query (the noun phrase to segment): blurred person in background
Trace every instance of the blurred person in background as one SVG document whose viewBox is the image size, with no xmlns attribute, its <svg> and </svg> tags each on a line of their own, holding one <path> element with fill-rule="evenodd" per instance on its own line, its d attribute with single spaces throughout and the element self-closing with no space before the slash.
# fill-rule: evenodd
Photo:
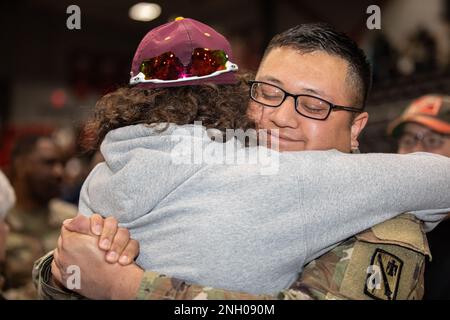
<svg viewBox="0 0 450 320">
<path fill-rule="evenodd" d="M 1 293 L 5 281 L 4 274 L 6 254 L 6 244 L 7 238 L 9 231 L 9 227 L 4 221 L 6 214 L 14 204 L 15 200 L 15 196 L 14 191 L 8 180 L 1 170 L 0 173 L 0 299 L 5 299 Z"/>
<path fill-rule="evenodd" d="M 56 130 L 52 137 L 61 152 L 64 165 L 62 179 L 62 186 L 60 198 L 66 202 L 76 205 L 78 206 L 80 191 L 84 181 L 97 162 L 104 161 L 96 158 L 97 155 L 95 151 L 90 151 L 82 150 L 78 138 L 83 130 L 82 126 L 76 126 L 74 127 L 63 127 Z"/>
<path fill-rule="evenodd" d="M 414 101 L 399 118 L 393 121 L 388 128 L 388 133 L 398 139 L 398 153 L 403 154 L 415 152 L 428 152 L 450 157 L 450 96 L 438 95 L 426 95 Z M 448 217 L 435 229 L 427 235 L 432 256 L 432 260 L 427 262 L 425 270 L 425 292 L 424 299 L 450 299 L 450 221 Z"/>
<path fill-rule="evenodd" d="M 9 299 L 31 299 L 36 297 L 36 293 L 31 281 L 31 273 L 34 260 L 55 246 L 61 224 L 63 220 L 76 214 L 76 207 L 54 199 L 60 196 L 62 184 L 63 165 L 60 150 L 50 136 L 38 135 L 31 135 L 20 138 L 14 146 L 11 157 L 11 183 L 16 193 L 17 201 L 14 207 L 10 210 L 6 220 L 10 228 L 10 233 L 6 247 L 6 254 L 5 275 L 6 279 L 4 295 Z"/>
</svg>

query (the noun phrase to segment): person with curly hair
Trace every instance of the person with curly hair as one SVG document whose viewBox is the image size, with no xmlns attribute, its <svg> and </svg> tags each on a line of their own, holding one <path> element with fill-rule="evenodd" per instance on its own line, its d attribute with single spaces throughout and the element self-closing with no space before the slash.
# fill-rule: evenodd
<svg viewBox="0 0 450 320">
<path fill-rule="evenodd" d="M 248 82 L 255 109 L 251 116 L 247 115 L 248 93 L 246 81 L 237 77 L 231 49 L 227 40 L 210 27 L 191 19 L 181 19 L 151 30 L 141 42 L 133 59 L 130 87 L 120 89 L 104 97 L 98 102 L 93 120 L 89 122 L 87 146 L 95 147 L 100 143 L 105 162 L 97 165 L 86 180 L 81 193 L 79 210 L 84 216 L 96 213 L 117 219 L 140 244 L 141 250 L 136 262 L 125 267 L 115 264 L 100 268 L 94 252 L 64 230 L 52 264 L 54 279 L 67 285 L 69 261 L 82 269 L 81 288 L 72 288 L 89 298 L 130 298 L 136 295 L 145 270 L 153 270 L 194 283 L 199 283 L 213 287 L 256 294 L 275 294 L 293 283 L 304 265 L 328 251 L 347 238 L 404 212 L 410 212 L 425 222 L 427 229 L 435 226 L 450 208 L 449 190 L 450 162 L 447 158 L 424 154 L 404 156 L 383 154 L 354 155 L 345 153 L 351 141 L 344 142 L 336 130 L 322 144 L 333 141 L 335 150 L 278 153 L 277 145 L 286 152 L 302 141 L 266 125 L 268 136 L 260 136 L 259 143 L 267 141 L 271 149 L 232 137 L 223 138 L 219 133 L 232 129 L 237 133 L 255 128 L 255 119 L 292 126 L 302 117 L 324 121 L 331 116 L 341 127 L 345 122 L 349 131 L 347 112 L 357 115 L 357 124 L 352 132 L 351 147 L 368 119 L 361 108 L 348 106 L 341 95 L 335 105 L 315 96 L 312 88 L 302 95 L 294 95 L 283 89 L 283 83 L 274 81 L 275 74 L 257 75 L 257 81 Z M 295 50 L 277 47 L 271 49 L 263 61 L 274 64 L 283 62 L 270 56 L 284 49 L 294 58 Z M 346 64 L 332 57 L 325 61 L 339 72 L 346 70 Z M 295 112 L 300 114 L 298 119 L 288 115 L 287 102 L 292 97 L 296 103 Z M 366 96 L 346 97 L 348 103 L 364 103 Z M 307 58 L 311 60 L 328 57 L 311 53 Z M 417 167 L 426 168 L 426 174 L 417 174 Z M 101 242 L 100 247 L 108 250 L 110 243 Z M 361 84 L 353 75 L 349 82 Z M 227 162 L 229 149 L 234 161 Z M 304 70 L 314 75 L 318 70 Z"/>
</svg>

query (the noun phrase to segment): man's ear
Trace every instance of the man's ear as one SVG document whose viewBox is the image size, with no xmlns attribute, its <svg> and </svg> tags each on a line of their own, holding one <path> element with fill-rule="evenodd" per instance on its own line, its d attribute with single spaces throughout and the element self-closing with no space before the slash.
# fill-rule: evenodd
<svg viewBox="0 0 450 320">
<path fill-rule="evenodd" d="M 367 112 L 363 112 L 357 115 L 353 121 L 351 127 L 351 149 L 355 149 L 359 147 L 359 143 L 358 138 L 360 134 L 365 127 L 368 121 L 369 117 L 368 113 Z"/>
</svg>

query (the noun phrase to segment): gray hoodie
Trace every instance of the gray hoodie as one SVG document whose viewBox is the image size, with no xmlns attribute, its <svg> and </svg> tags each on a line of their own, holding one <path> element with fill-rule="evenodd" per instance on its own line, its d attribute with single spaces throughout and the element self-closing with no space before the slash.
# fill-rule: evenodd
<svg viewBox="0 0 450 320">
<path fill-rule="evenodd" d="M 144 124 L 116 129 L 108 133 L 100 147 L 106 161 L 96 166 L 82 186 L 79 211 L 87 216 L 94 212 L 117 218 L 121 225 L 129 229 L 133 238 L 140 242 L 140 254 L 137 262 L 141 267 L 203 285 L 258 294 L 273 294 L 288 287 L 296 278 L 304 265 L 347 238 L 403 212 L 412 211 L 431 230 L 450 210 L 450 159 L 425 153 L 408 155 L 382 154 L 346 154 L 335 150 L 279 153 L 262 147 L 242 148 L 232 140 L 224 144 L 211 141 L 207 136 L 199 137 L 196 133 L 205 133 L 204 127 L 192 125 L 180 126 L 171 125 L 162 134 Z M 225 157 L 219 151 L 231 144 L 239 146 L 234 151 L 236 159 L 262 152 L 268 156 L 269 162 L 250 164 L 230 164 L 220 160 Z M 210 159 L 189 164 L 190 151 L 194 145 L 210 151 Z M 277 164 L 276 171 L 269 174 L 261 169 L 271 161 Z"/>
</svg>

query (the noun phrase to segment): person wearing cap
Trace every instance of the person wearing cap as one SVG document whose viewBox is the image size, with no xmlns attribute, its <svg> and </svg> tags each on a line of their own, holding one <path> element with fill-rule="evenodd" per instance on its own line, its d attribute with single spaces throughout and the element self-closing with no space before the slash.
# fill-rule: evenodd
<svg viewBox="0 0 450 320">
<path fill-rule="evenodd" d="M 398 140 L 398 153 L 403 154 L 414 152 L 429 152 L 445 156 L 450 158 L 450 96 L 440 95 L 426 95 L 414 101 L 404 112 L 399 118 L 394 120 L 388 127 L 388 133 Z"/>
<path fill-rule="evenodd" d="M 430 152 L 450 157 L 450 96 L 434 94 L 421 97 L 412 102 L 399 118 L 395 119 L 388 127 L 388 133 L 397 139 L 398 143 L 398 153 L 403 154 L 414 152 Z M 424 300 L 436 299 L 450 299 L 450 255 L 449 251 L 450 235 L 450 220 L 447 218 L 435 229 L 427 235 L 432 256 L 432 261 L 427 260 L 425 271 L 425 289 Z"/>
<path fill-rule="evenodd" d="M 170 147 L 171 140 L 165 134 L 169 135 L 179 128 L 170 127 L 161 134 L 160 130 L 154 132 L 149 128 L 141 125 L 121 127 L 120 123 L 115 122 L 114 127 L 106 125 L 119 114 L 121 120 L 125 119 L 130 124 L 143 122 L 142 117 L 147 116 L 146 123 L 161 122 L 155 115 L 164 115 L 163 111 L 167 111 L 167 105 L 172 109 L 183 113 L 185 123 L 192 123 L 198 116 L 209 124 L 214 124 L 213 128 L 224 128 L 219 125 L 227 120 L 223 116 L 215 121 L 210 122 L 208 116 L 212 116 L 207 109 L 200 108 L 190 121 L 186 120 L 189 113 L 189 105 L 183 105 L 181 109 L 177 110 L 177 100 L 168 100 L 176 95 L 177 91 L 172 87 L 183 84 L 182 92 L 192 93 L 197 88 L 189 86 L 191 80 L 200 85 L 200 77 L 208 76 L 200 73 L 191 77 L 187 75 L 182 65 L 187 66 L 186 62 L 179 64 L 180 72 L 155 67 L 162 60 L 170 65 L 173 58 L 182 56 L 182 53 L 174 52 L 156 52 L 149 50 L 152 54 L 160 54 L 156 56 L 148 56 L 140 54 L 148 47 L 171 39 L 171 35 L 161 31 L 166 27 L 175 28 L 179 27 L 173 22 L 160 28 L 151 31 L 143 40 L 135 56 L 141 63 L 138 69 L 133 68 L 131 82 L 139 87 L 131 88 L 136 96 L 140 98 L 139 93 L 146 96 L 149 101 L 154 101 L 154 105 L 144 106 L 145 98 L 137 101 L 136 106 L 126 102 L 133 97 L 124 98 L 120 96 L 127 91 L 123 89 L 116 93 L 119 97 L 117 107 L 113 102 L 114 94 L 107 96 L 98 105 L 101 117 L 107 122 L 95 128 L 106 130 L 117 129 L 108 133 L 102 145 L 102 150 L 108 163 L 108 169 L 103 164 L 96 167 L 85 184 L 80 211 L 84 214 L 91 214 L 95 211 L 107 215 L 120 210 L 109 206 L 119 200 L 122 206 L 120 211 L 132 216 L 118 218 L 130 222 L 130 231 L 134 232 L 132 224 L 139 221 L 132 215 L 148 211 L 147 204 L 152 206 L 151 214 L 144 214 L 142 222 L 153 217 L 170 218 L 171 214 L 162 212 L 165 208 L 159 206 L 161 196 L 171 202 L 169 206 L 172 210 L 178 206 L 189 204 L 189 210 L 178 208 L 172 213 L 183 212 L 179 221 L 184 223 L 181 230 L 173 230 L 168 233 L 164 232 L 164 228 L 170 226 L 156 221 L 146 225 L 137 235 L 146 233 L 145 237 L 140 240 L 142 248 L 139 258 L 145 267 L 147 256 L 150 260 L 149 263 L 164 264 L 164 259 L 178 259 L 182 256 L 181 265 L 190 266 L 184 271 L 180 270 L 169 273 L 178 275 L 186 280 L 234 290 L 242 290 L 254 293 L 274 292 L 290 284 L 280 285 L 280 280 L 284 281 L 275 266 L 269 266 L 273 263 L 277 264 L 290 256 L 289 249 L 294 249 L 295 255 L 300 255 L 303 250 L 307 248 L 306 257 L 300 265 L 295 264 L 288 282 L 292 282 L 301 269 L 301 265 L 318 257 L 329 250 L 341 241 L 354 234 L 389 218 L 385 213 L 396 211 L 391 217 L 405 211 L 429 208 L 428 206 L 443 206 L 445 209 L 420 210 L 413 213 L 427 222 L 429 227 L 440 220 L 435 214 L 447 209 L 445 201 L 440 194 L 424 194 L 416 189 L 409 190 L 408 174 L 402 175 L 410 170 L 415 172 L 415 167 L 423 161 L 418 157 L 397 157 L 393 155 L 363 155 L 351 156 L 344 153 L 346 148 L 357 147 L 357 137 L 367 121 L 367 116 L 361 110 L 345 104 L 358 99 L 363 103 L 365 99 L 365 94 L 358 94 L 357 99 L 351 93 L 346 96 L 337 96 L 333 104 L 324 99 L 313 96 L 313 89 L 309 88 L 308 94 L 299 95 L 295 96 L 289 93 L 290 98 L 298 99 L 301 95 L 308 101 L 321 101 L 318 109 L 308 105 L 300 105 L 302 109 L 295 108 L 300 117 L 322 121 L 324 127 L 328 117 L 332 114 L 329 124 L 329 130 L 336 126 L 336 130 L 327 140 L 325 136 L 319 141 L 311 141 L 311 150 L 327 149 L 334 146 L 337 150 L 333 151 L 322 151 L 299 153 L 280 153 L 280 172 L 274 176 L 253 175 L 251 171 L 240 172 L 236 177 L 229 167 L 215 167 L 205 171 L 203 166 L 190 168 L 195 170 L 182 178 L 183 184 L 176 182 L 177 188 L 173 189 L 172 181 L 167 180 L 168 174 L 163 164 L 168 160 L 158 157 L 164 155 L 166 147 Z M 261 97 L 268 97 L 273 100 L 264 102 L 268 106 L 275 103 L 272 110 L 281 110 L 286 113 L 288 104 L 293 109 L 291 100 L 280 108 L 288 94 L 279 87 L 284 84 L 272 85 L 274 79 L 262 79 L 251 83 L 252 89 L 252 98 L 257 103 L 256 108 L 263 112 L 260 117 L 264 117 L 264 111 L 272 115 L 278 111 L 269 112 L 261 106 Z M 109 283 L 107 289 L 101 297 L 124 297 L 136 288 L 130 279 L 141 279 L 143 275 L 142 271 L 134 265 L 123 267 L 116 264 L 109 266 L 109 272 L 101 272 L 102 277 L 108 273 L 113 274 L 118 286 L 113 288 Z M 298 204 L 296 198 L 300 191 L 285 178 L 283 171 L 291 177 L 301 173 L 303 182 L 309 187 L 303 189 L 302 206 L 312 206 L 304 216 L 299 217 L 299 207 L 294 210 L 295 218 L 291 221 L 285 214 L 290 211 L 289 206 Z M 428 163 L 435 161 L 437 165 L 429 170 L 438 179 L 445 179 L 447 162 L 444 158 L 422 155 Z M 334 72 L 342 76 L 342 71 L 346 70 L 346 64 L 332 56 L 328 57 L 323 55 L 307 54 L 307 58 L 314 60 L 318 56 L 322 58 L 327 66 L 332 68 Z M 65 276 L 64 265 L 57 265 L 63 261 L 59 256 L 59 252 L 66 254 L 64 248 L 59 246 L 55 254 L 53 266 L 53 275 L 61 282 Z M 104 278 L 100 281 L 95 281 L 91 284 L 83 283 L 81 292 L 88 297 L 99 297 L 93 295 L 93 290 L 105 283 Z M 306 142 L 286 136 L 278 136 L 284 151 L 290 151 L 290 147 Z M 128 161 L 134 158 L 126 151 L 132 149 L 141 152 L 148 150 L 151 154 L 139 156 L 139 161 L 131 162 L 144 167 L 134 168 Z M 357 227 L 360 231 L 355 230 L 344 232 L 348 235 L 336 241 L 335 234 L 341 232 L 341 228 L 350 228 L 357 220 L 365 225 Z M 297 53 L 294 49 L 278 47 L 270 50 L 265 60 L 266 64 L 272 52 L 278 52 L 284 50 L 283 54 L 290 54 L 293 59 Z M 118 106 L 122 112 L 135 108 L 145 114 L 139 114 L 140 119 L 131 119 L 129 114 L 125 117 L 116 110 Z M 114 187 L 111 179 L 109 169 L 118 170 L 126 175 L 120 177 L 114 172 L 115 177 L 119 180 L 126 179 Z M 155 99 L 152 89 L 160 89 L 164 88 L 171 94 L 161 99 Z M 345 115 L 345 111 L 362 114 L 353 118 L 357 122 L 354 127 Z M 402 196 L 403 204 L 391 197 L 401 188 L 406 193 Z M 180 168 L 172 165 L 170 169 L 170 177 L 180 177 Z M 260 239 L 255 241 L 259 236 L 271 238 L 280 231 L 284 239 L 279 247 L 278 237 L 271 239 Z M 372 195 L 364 198 L 364 206 L 361 208 L 361 199 L 352 199 L 354 195 L 359 193 Z M 155 235 L 162 231 L 167 237 L 154 238 L 149 243 L 145 238 L 151 234 Z M 342 127 L 345 122 L 347 127 L 340 130 L 350 136 L 346 142 L 340 135 L 337 127 Z M 183 235 L 185 228 L 190 229 L 189 224 L 197 231 L 186 238 Z M 227 72 L 223 72 L 210 77 L 215 79 L 215 85 L 230 84 L 226 82 L 222 83 L 217 79 Z M 162 77 L 157 79 L 150 78 L 151 70 L 161 71 Z M 336 182 L 333 178 L 342 166 L 346 167 L 344 177 L 339 174 Z M 215 36 L 214 30 L 208 29 L 199 38 Z M 63 236 L 61 241 L 67 245 L 69 232 L 63 228 Z M 391 272 L 397 273 L 398 266 L 388 260 Z M 221 104 L 214 104 L 215 116 L 222 111 Z M 120 188 L 125 187 L 132 182 L 134 191 L 127 192 Z M 286 121 L 294 119 L 296 123 L 298 118 L 287 117 L 285 113 L 278 115 Z M 189 128 L 194 131 L 195 127 L 183 127 L 186 137 L 191 135 Z M 139 207 L 122 207 L 126 204 L 120 201 L 124 194 L 127 198 L 127 205 Z M 172 115 L 171 122 L 183 124 L 176 115 Z M 195 272 L 200 277 L 196 279 L 189 271 L 196 268 L 201 268 Z M 330 191 L 339 189 L 338 197 L 332 197 Z M 267 250 L 276 255 L 276 259 L 272 259 L 265 253 Z M 205 26 L 197 22 L 193 22 L 194 26 L 206 30 Z M 144 199 L 138 199 L 141 191 L 152 193 L 145 195 Z M 346 220 L 345 225 L 333 220 L 337 212 L 339 221 Z M 183 26 L 185 30 L 191 22 L 184 18 Z M 387 255 L 375 254 L 373 258 L 385 259 Z M 431 181 L 427 179 L 420 182 L 427 191 L 426 185 Z M 449 186 L 443 183 L 441 192 L 445 193 Z M 228 70 L 231 75 L 232 67 L 224 65 L 222 70 Z M 254 220 L 252 216 L 256 213 L 265 215 Z M 237 269 L 233 270 L 234 259 L 238 259 Z M 344 218 L 349 212 L 354 212 L 356 216 Z M 197 38 L 190 36 L 188 43 L 195 42 Z M 206 91 L 207 83 L 212 79 L 208 79 L 201 88 Z M 272 271 L 268 274 L 257 274 L 267 269 Z M 364 177 L 371 181 L 372 185 L 367 185 L 364 181 Z M 318 229 L 316 224 L 332 226 Z M 333 87 L 331 91 L 341 92 L 341 88 Z M 150 230 L 153 226 L 161 226 L 163 229 Z M 157 101 L 164 101 L 166 107 L 158 105 Z M 281 102 L 276 102 L 280 97 L 280 92 L 284 92 Z M 374 194 L 380 195 L 382 191 L 382 203 Z M 245 204 L 239 195 L 246 194 Z M 164 184 L 159 183 L 161 178 L 160 173 L 164 176 Z M 211 49 L 216 50 L 227 47 L 223 45 Z M 209 91 L 210 102 L 216 102 Z M 142 186 L 140 180 L 145 180 L 148 186 Z M 307 178 L 307 171 L 316 173 Z M 177 196 L 182 196 L 182 203 L 178 203 Z M 91 263 L 96 259 L 84 256 Z M 298 236 L 306 236 L 306 239 L 294 239 Z M 104 133 L 100 130 L 99 139 L 103 138 Z M 316 205 L 321 207 L 317 212 L 313 209 Z M 240 109 L 230 104 L 226 109 L 235 108 Z M 159 149 L 161 142 L 165 142 L 163 149 Z M 396 172 L 399 176 L 392 177 L 391 172 Z M 317 74 L 317 70 L 310 70 L 311 74 Z M 239 258 L 241 253 L 245 255 L 246 259 Z M 150 170 L 157 164 L 157 171 Z M 267 231 L 261 223 L 270 227 Z M 323 237 L 324 230 L 328 231 L 327 236 Z M 315 90 L 316 95 L 325 95 Z M 151 171 L 154 175 L 145 178 Z M 156 153 L 151 152 L 153 148 L 158 149 Z M 127 182 L 127 178 L 133 177 L 132 181 Z M 123 191 L 116 193 L 116 187 Z M 414 203 L 413 208 L 410 207 L 413 203 L 405 204 L 410 201 Z M 271 87 L 276 87 L 275 91 L 270 91 Z M 206 228 L 207 233 L 203 233 L 202 228 Z M 285 127 L 294 126 L 285 123 Z M 294 195 L 290 191 L 294 186 Z M 429 220 L 431 212 L 434 218 Z M 256 253 L 259 259 L 253 259 Z M 327 209 L 322 206 L 332 205 Z M 160 253 L 150 252 L 155 249 Z M 225 175 L 221 174 L 222 170 L 226 171 Z M 333 187 L 334 182 L 340 186 Z M 95 247 L 98 240 L 94 238 Z M 207 110 L 206 114 L 198 113 Z M 201 143 L 212 143 L 210 140 Z M 348 167 L 349 160 L 353 165 Z M 265 188 L 271 191 L 266 194 Z M 306 230 L 304 223 L 309 224 Z M 172 72 L 177 76 L 172 78 Z M 146 139 L 156 139 L 152 142 Z M 157 203 L 150 205 L 156 199 Z M 233 204 L 233 209 L 227 206 Z M 219 187 L 220 193 L 215 192 Z M 164 267 L 158 268 L 163 272 Z M 319 158 L 322 154 L 326 158 Z M 196 217 L 189 217 L 192 213 Z M 292 227 L 292 231 L 285 230 Z M 309 200 L 308 194 L 313 197 Z M 82 281 L 87 279 L 86 274 Z M 145 91 L 140 93 L 137 89 Z M 145 208 L 140 208 L 141 203 Z M 264 213 L 268 210 L 268 216 Z M 146 163 L 150 160 L 155 162 Z M 321 186 L 316 189 L 315 185 Z M 104 257 L 102 252 L 101 261 Z M 225 265 L 226 271 L 222 270 Z M 154 184 L 152 188 L 147 187 Z M 243 209 L 245 214 L 241 215 Z M 361 185 L 357 183 L 363 181 Z M 224 237 L 224 233 L 229 235 Z"/>
</svg>

